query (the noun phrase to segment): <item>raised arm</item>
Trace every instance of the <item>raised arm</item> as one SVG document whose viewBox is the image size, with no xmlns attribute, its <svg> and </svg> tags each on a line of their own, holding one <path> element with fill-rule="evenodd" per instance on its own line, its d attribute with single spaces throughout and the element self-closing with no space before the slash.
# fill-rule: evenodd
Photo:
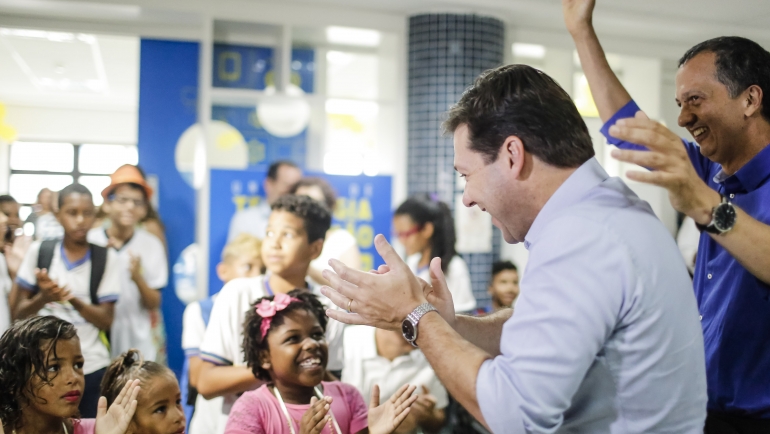
<svg viewBox="0 0 770 434">
<path fill-rule="evenodd" d="M 203 359 L 197 379 L 197 391 L 207 399 L 230 394 L 235 394 L 244 392 L 250 390 L 256 389 L 262 382 L 255 378 L 250 368 L 243 366 L 218 366 Z"/>
<path fill-rule="evenodd" d="M 595 0 L 562 0 L 565 24 L 575 43 L 582 67 L 587 79 L 602 122 L 606 122 L 630 101 L 631 97 L 611 68 L 596 34 L 592 22 L 592 18 Z"/>
</svg>

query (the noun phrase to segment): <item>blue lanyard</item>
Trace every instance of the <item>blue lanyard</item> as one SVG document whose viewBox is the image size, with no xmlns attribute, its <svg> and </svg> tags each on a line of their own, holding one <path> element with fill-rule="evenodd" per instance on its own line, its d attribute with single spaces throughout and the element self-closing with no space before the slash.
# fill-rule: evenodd
<svg viewBox="0 0 770 434">
<path fill-rule="evenodd" d="M 270 286 L 269 281 L 269 275 L 266 275 L 263 281 L 264 287 L 266 292 L 268 296 L 273 296 L 274 294 Z"/>
</svg>

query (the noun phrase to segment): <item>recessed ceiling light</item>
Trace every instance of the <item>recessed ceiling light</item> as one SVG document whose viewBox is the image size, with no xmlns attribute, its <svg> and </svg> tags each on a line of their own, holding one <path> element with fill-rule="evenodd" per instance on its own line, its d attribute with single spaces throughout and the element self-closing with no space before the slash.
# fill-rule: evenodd
<svg viewBox="0 0 770 434">
<path fill-rule="evenodd" d="M 379 46 L 381 39 L 381 34 L 377 30 L 354 28 L 332 26 L 326 28 L 326 36 L 329 43 L 349 45 L 373 47 Z"/>
<path fill-rule="evenodd" d="M 519 43 L 513 43 L 512 48 L 513 56 L 520 57 L 536 59 L 544 59 L 546 52 L 546 48 L 542 45 L 537 44 Z"/>
</svg>

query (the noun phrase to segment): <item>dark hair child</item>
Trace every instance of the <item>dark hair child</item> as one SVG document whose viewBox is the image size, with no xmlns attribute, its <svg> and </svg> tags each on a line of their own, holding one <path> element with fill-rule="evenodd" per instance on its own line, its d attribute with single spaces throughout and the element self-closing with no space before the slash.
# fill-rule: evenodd
<svg viewBox="0 0 770 434">
<path fill-rule="evenodd" d="M 130 382 L 116 392 L 115 403 L 108 408 L 105 398 L 100 398 L 96 419 L 79 419 L 79 406 L 85 383 L 83 369 L 84 361 L 76 328 L 70 323 L 54 316 L 40 316 L 17 322 L 0 337 L 0 399 L 0 417 L 5 432 L 10 433 L 58 434 L 62 432 L 80 434 L 92 433 L 105 434 L 117 434 L 124 433 L 136 409 L 136 397 L 139 391 L 138 383 Z"/>
<path fill-rule="evenodd" d="M 186 422 L 181 403 L 181 392 L 175 376 L 171 370 L 165 366 L 152 361 L 144 361 L 139 350 L 131 349 L 113 360 L 106 372 L 101 384 L 101 390 L 108 403 L 112 403 L 117 397 L 126 384 L 137 381 L 142 390 L 138 397 L 135 414 L 128 425 L 127 434 L 153 434 L 184 433 Z"/>
<path fill-rule="evenodd" d="M 299 289 L 287 293 L 259 299 L 248 313 L 244 325 L 243 347 L 245 360 L 256 377 L 268 382 L 258 389 L 244 393 L 233 406 L 225 432 L 230 434 L 257 433 L 279 430 L 287 433 L 314 432 L 334 434 L 367 433 L 389 433 L 394 431 L 404 419 L 417 396 L 412 396 L 415 387 L 405 385 L 384 404 L 379 405 L 379 390 L 375 385 L 370 406 L 368 410 L 359 392 L 352 386 L 336 381 L 329 382 L 323 381 L 328 354 L 325 332 L 326 321 L 325 308 L 314 294 Z"/>
</svg>

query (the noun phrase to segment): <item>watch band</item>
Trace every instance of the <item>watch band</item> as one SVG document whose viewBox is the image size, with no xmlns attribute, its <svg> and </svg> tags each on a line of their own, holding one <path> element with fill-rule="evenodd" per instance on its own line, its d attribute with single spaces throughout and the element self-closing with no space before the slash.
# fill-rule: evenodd
<svg viewBox="0 0 770 434">
<path fill-rule="evenodd" d="M 412 340 L 407 339 L 407 341 L 415 347 L 417 347 L 416 341 L 418 335 L 417 330 L 418 324 L 421 318 L 426 314 L 432 311 L 438 311 L 435 307 L 429 303 L 423 303 L 414 309 L 407 317 L 405 321 L 409 321 L 413 325 L 414 331 L 414 339 Z"/>
<path fill-rule="evenodd" d="M 717 228 L 715 221 L 716 221 L 716 211 L 718 207 L 724 204 L 732 205 L 729 199 L 727 196 L 721 195 L 721 199 L 720 204 L 713 208 L 712 209 L 712 218 L 708 225 L 703 225 L 696 222 L 696 226 L 699 231 L 713 234 L 720 235 L 726 232 Z"/>
</svg>

